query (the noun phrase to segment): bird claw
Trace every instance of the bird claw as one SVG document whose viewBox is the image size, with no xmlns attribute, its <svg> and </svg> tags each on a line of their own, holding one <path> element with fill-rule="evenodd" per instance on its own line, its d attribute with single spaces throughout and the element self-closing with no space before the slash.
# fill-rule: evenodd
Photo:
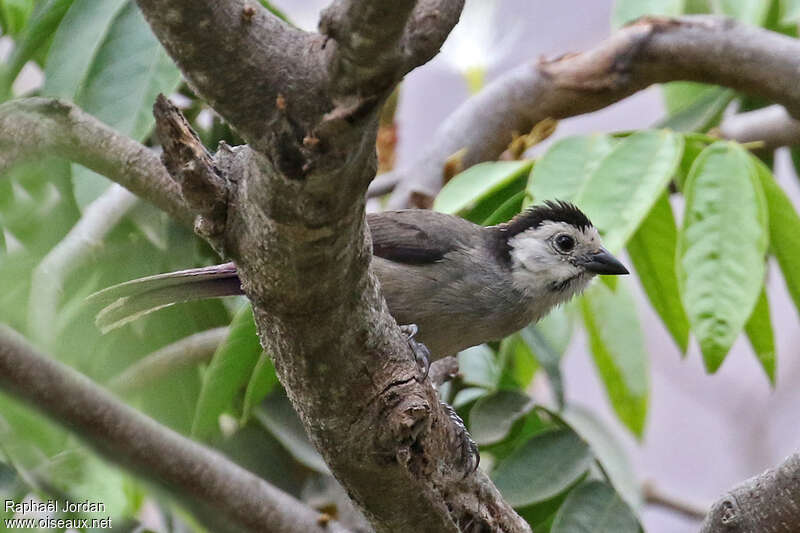
<svg viewBox="0 0 800 533">
<path fill-rule="evenodd" d="M 427 379 L 430 369 L 430 351 L 424 344 L 417 341 L 414 338 L 418 332 L 418 327 L 416 324 L 400 325 L 401 332 L 407 337 L 407 342 L 414 356 L 415 362 L 420 370 L 421 376 L 414 377 L 418 383 L 422 383 Z"/>
<path fill-rule="evenodd" d="M 456 428 L 456 441 L 455 446 L 457 446 L 460 456 L 459 464 L 463 469 L 465 478 L 479 468 L 480 458 L 478 447 L 474 440 L 471 437 L 462 419 L 450 405 L 444 402 L 440 402 L 447 413 L 452 423 Z"/>
</svg>

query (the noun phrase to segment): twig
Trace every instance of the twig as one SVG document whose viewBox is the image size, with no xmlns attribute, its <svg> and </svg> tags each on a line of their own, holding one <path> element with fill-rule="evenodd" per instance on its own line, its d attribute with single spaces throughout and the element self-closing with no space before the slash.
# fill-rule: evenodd
<svg viewBox="0 0 800 533">
<path fill-rule="evenodd" d="M 209 360 L 218 346 L 228 336 L 229 328 L 225 327 L 220 327 L 194 334 L 166 346 L 141 359 L 108 382 L 108 387 L 119 392 L 128 392 L 146 386 L 172 372 Z"/>
<path fill-rule="evenodd" d="M 118 133 L 72 104 L 64 101 L 44 98 L 28 98 L 0 104 L 0 174 L 17 163 L 43 154 L 60 156 L 80 164 L 113 180 L 143 199 L 148 201 L 184 223 L 191 224 L 193 215 L 184 203 L 177 185 L 172 180 L 161 163 L 156 153 L 139 143 Z"/>
<path fill-rule="evenodd" d="M 16 333 L 4 326 L 0 326 L 0 388 L 29 403 L 56 421 L 78 434 L 109 460 L 133 470 L 169 488 L 180 497 L 189 498 L 195 511 L 202 510 L 204 520 L 211 520 L 215 528 L 238 531 L 294 533 L 309 532 L 346 532 L 336 522 L 320 523 L 320 514 L 233 463 L 220 454 L 184 437 L 125 405 L 98 387 L 87 378 L 62 364 L 37 352 Z"/>
<path fill-rule="evenodd" d="M 720 136 L 743 143 L 757 142 L 759 141 L 763 143 L 762 149 L 770 151 L 782 146 L 794 146 L 800 144 L 800 122 L 790 116 L 783 106 L 774 105 L 760 109 L 731 116 L 725 119 L 719 127 Z"/>
<path fill-rule="evenodd" d="M 657 506 L 676 512 L 692 520 L 701 521 L 705 518 L 709 508 L 708 506 L 704 506 L 672 494 L 669 494 L 651 482 L 647 482 L 642 485 L 642 494 L 646 504 Z"/>
</svg>

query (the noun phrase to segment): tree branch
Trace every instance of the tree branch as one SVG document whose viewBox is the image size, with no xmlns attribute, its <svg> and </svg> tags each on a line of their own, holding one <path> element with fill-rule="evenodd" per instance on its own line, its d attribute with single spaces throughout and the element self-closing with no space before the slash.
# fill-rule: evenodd
<svg viewBox="0 0 800 533">
<path fill-rule="evenodd" d="M 723 137 L 743 143 L 756 142 L 760 141 L 764 143 L 763 149 L 770 151 L 783 146 L 794 146 L 800 144 L 800 122 L 790 116 L 786 109 L 778 105 L 774 105 L 760 109 L 734 115 L 723 120 L 719 128 L 719 132 Z"/>
<path fill-rule="evenodd" d="M 304 32 L 289 25 L 272 14 L 256 0 L 137 0 L 138 5 L 156 35 L 180 68 L 189 84 L 253 146 L 262 149 L 268 147 L 268 138 L 275 136 L 274 123 L 282 113 L 279 96 L 292 94 L 291 103 L 298 115 L 319 116 L 331 108 L 323 90 L 327 74 L 322 51 L 325 39 L 317 34 Z M 303 139 L 304 131 L 298 130 L 290 133 Z"/>
<path fill-rule="evenodd" d="M 708 513 L 708 506 L 704 506 L 694 502 L 689 501 L 680 497 L 666 492 L 651 482 L 643 484 L 642 489 L 643 497 L 646 504 L 660 507 L 675 512 L 693 520 L 702 521 Z"/>
<path fill-rule="evenodd" d="M 191 224 L 193 217 L 183 200 L 177 185 L 171 178 L 155 153 L 141 144 L 120 134 L 70 103 L 61 100 L 42 98 L 31 98 L 11 101 L 0 105 L 0 174 L 19 162 L 43 154 L 56 155 L 80 164 L 113 180 L 138 196 L 150 202 L 182 222 Z"/>
<path fill-rule="evenodd" d="M 562 119 L 603 108 L 653 84 L 677 80 L 688 80 L 723 85 L 751 94 L 760 95 L 784 106 L 791 115 L 800 117 L 800 86 L 796 82 L 800 61 L 800 41 L 772 32 L 714 16 L 688 16 L 677 18 L 644 18 L 618 31 L 597 47 L 585 52 L 523 65 L 502 76 L 464 103 L 442 124 L 429 148 L 418 161 L 382 177 L 382 183 L 398 182 L 388 205 L 389 209 L 408 206 L 413 191 L 434 195 L 442 186 L 442 169 L 447 158 L 461 149 L 466 149 L 463 159 L 464 169 L 482 161 L 496 159 L 508 145 L 515 132 L 527 132 L 537 123 L 547 118 Z"/>
<path fill-rule="evenodd" d="M 204 518 L 229 531 L 267 531 L 279 533 L 332 532 L 346 533 L 336 522 L 321 523 L 320 514 L 233 463 L 221 455 L 164 427 L 115 399 L 79 373 L 37 352 L 16 333 L 4 326 L 0 326 L 0 387 L 37 408 L 57 422 L 76 432 L 109 460 L 133 470 L 189 498 L 195 509 L 205 509 Z"/>
<path fill-rule="evenodd" d="M 322 14 L 320 22 L 320 32 L 337 43 L 331 59 L 332 78 L 343 85 L 346 92 L 362 86 L 371 87 L 366 93 L 380 93 L 388 87 L 393 87 L 396 82 L 404 73 L 397 71 L 398 64 L 402 59 L 404 52 L 401 41 L 408 20 L 418 0 L 397 0 L 390 2 L 372 2 L 361 0 L 336 0 Z M 383 86 L 372 87 L 376 84 Z"/>
<path fill-rule="evenodd" d="M 800 522 L 800 454 L 794 453 L 780 465 L 748 480 L 728 492 L 713 505 L 702 526 L 701 533 L 747 533 L 751 532 L 776 533 L 795 533 Z"/>
<path fill-rule="evenodd" d="M 426 62 L 434 56 L 457 21 L 463 6 L 463 0 L 444 2 L 440 0 L 397 0 L 393 2 L 371 2 L 363 0 L 337 0 L 324 11 L 320 23 L 320 32 L 337 43 L 331 59 L 332 78 L 340 84 L 345 91 L 357 89 L 363 94 L 379 94 L 392 87 L 411 69 Z"/>
</svg>

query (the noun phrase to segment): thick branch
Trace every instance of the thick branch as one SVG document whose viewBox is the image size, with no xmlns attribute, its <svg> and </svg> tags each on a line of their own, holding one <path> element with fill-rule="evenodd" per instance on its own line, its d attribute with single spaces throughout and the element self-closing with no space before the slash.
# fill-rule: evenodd
<svg viewBox="0 0 800 533">
<path fill-rule="evenodd" d="M 795 533 L 800 523 L 800 454 L 795 453 L 780 465 L 744 482 L 731 490 L 715 503 L 704 521 L 701 533 Z"/>
<path fill-rule="evenodd" d="M 320 523 L 320 514 L 216 453 L 166 428 L 117 400 L 75 371 L 35 351 L 17 333 L 0 325 L 0 387 L 32 405 L 85 439 L 109 460 L 134 470 L 190 499 L 190 503 L 205 510 L 207 520 L 219 514 L 224 520 L 215 520 L 219 527 L 227 521 L 229 530 L 284 533 L 327 532 L 345 532 L 334 522 Z"/>
<path fill-rule="evenodd" d="M 401 40 L 409 17 L 416 4 L 416 0 L 396 0 L 392 2 L 373 2 L 361 0 L 337 0 L 323 12 L 320 22 L 320 32 L 336 42 L 336 47 L 331 60 L 332 78 L 345 85 L 345 91 L 363 85 L 370 86 L 377 83 L 385 86 L 368 92 L 379 92 L 387 87 L 393 87 L 398 78 L 396 70 L 404 52 L 401 46 Z"/>
<path fill-rule="evenodd" d="M 463 159 L 464 169 L 482 161 L 496 159 L 508 145 L 514 133 L 527 132 L 537 123 L 547 118 L 561 119 L 603 108 L 653 84 L 676 80 L 688 80 L 723 85 L 751 94 L 760 95 L 784 106 L 791 115 L 800 117 L 800 86 L 796 82 L 800 64 L 800 41 L 776 33 L 712 16 L 689 16 L 674 19 L 644 18 L 622 29 L 592 50 L 521 66 L 500 77 L 457 109 L 440 127 L 431 146 L 418 161 L 383 178 L 386 183 L 397 177 L 397 186 L 389 203 L 390 208 L 406 207 L 414 190 L 434 195 L 442 185 L 442 170 L 447 157 L 466 147 Z"/>
<path fill-rule="evenodd" d="M 192 217 L 181 196 L 177 185 L 170 177 L 154 152 L 141 144 L 118 133 L 72 104 L 60 100 L 39 98 L 10 101 L 0 106 L 0 174 L 17 163 L 43 154 L 60 156 L 84 166 L 109 178 L 183 222 L 191 223 Z"/>
<path fill-rule="evenodd" d="M 439 49 L 452 28 L 458 20 L 464 0 L 444 2 L 440 0 L 397 0 L 393 2 L 373 2 L 362 0 L 336 0 L 323 14 L 320 23 L 320 32 L 337 42 L 331 59 L 332 77 L 346 91 L 356 89 L 363 94 L 380 93 L 393 86 L 411 69 L 428 61 Z"/>
<path fill-rule="evenodd" d="M 753 111 L 737 114 L 725 119 L 719 127 L 719 131 L 722 136 L 742 143 L 757 142 L 762 142 L 764 150 L 772 150 L 784 146 L 794 146 L 800 144 L 800 121 L 792 118 L 783 106 L 774 105 Z"/>
<path fill-rule="evenodd" d="M 297 112 L 309 116 L 321 116 L 331 107 L 321 91 L 327 74 L 321 52 L 324 42 L 323 36 L 304 32 L 292 27 L 272 14 L 256 0 L 136 0 L 154 32 L 181 70 L 193 89 L 204 97 L 253 147 L 266 147 L 265 137 L 273 133 L 271 125 L 280 114 L 279 95 L 292 94 L 290 105 L 297 106 Z M 303 138 L 303 131 L 295 134 Z"/>
</svg>

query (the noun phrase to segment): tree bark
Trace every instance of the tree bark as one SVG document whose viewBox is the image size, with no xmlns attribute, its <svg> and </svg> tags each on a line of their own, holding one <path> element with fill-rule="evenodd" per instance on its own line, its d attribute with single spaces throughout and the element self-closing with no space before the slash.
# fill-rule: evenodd
<svg viewBox="0 0 800 533">
<path fill-rule="evenodd" d="M 800 527 L 800 454 L 795 453 L 778 466 L 746 481 L 734 488 L 724 495 L 713 505 L 702 526 L 701 533 L 796 533 Z"/>
<path fill-rule="evenodd" d="M 494 160 L 507 148 L 514 134 L 529 132 L 536 123 L 548 118 L 561 119 L 601 109 L 653 84 L 679 80 L 688 80 L 722 85 L 767 98 L 784 106 L 792 116 L 800 117 L 800 86 L 796 82 L 800 61 L 800 41 L 780 34 L 719 17 L 700 15 L 675 18 L 645 17 L 623 28 L 593 49 L 552 59 L 527 63 L 501 76 L 454 111 L 438 129 L 430 146 L 417 161 L 382 176 L 375 189 L 384 191 L 394 183 L 394 191 L 388 203 L 390 210 L 410 206 L 414 192 L 435 195 L 443 184 L 443 170 L 448 157 L 464 149 L 461 160 L 464 169 L 483 161 Z"/>
</svg>

